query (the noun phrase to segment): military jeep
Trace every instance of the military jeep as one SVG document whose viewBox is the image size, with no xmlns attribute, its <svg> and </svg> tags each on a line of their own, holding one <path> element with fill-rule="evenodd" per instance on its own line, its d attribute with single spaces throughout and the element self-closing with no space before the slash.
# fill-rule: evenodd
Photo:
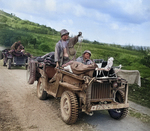
<svg viewBox="0 0 150 131">
<path fill-rule="evenodd" d="M 128 84 L 126 80 L 121 78 L 115 74 L 113 67 L 110 71 L 102 71 L 98 73 L 95 70 L 92 77 L 84 74 L 79 75 L 72 73 L 68 71 L 63 68 L 55 68 L 55 64 L 47 64 L 43 62 L 39 62 L 35 60 L 29 60 L 28 68 L 27 73 L 27 79 L 29 84 L 33 84 L 33 82 L 37 80 L 38 81 L 37 86 L 37 95 L 40 100 L 45 100 L 49 94 L 56 98 L 60 98 L 60 104 L 61 116 L 63 121 L 68 124 L 72 124 L 76 122 L 79 114 L 79 112 L 84 112 L 90 115 L 92 115 L 94 111 L 103 110 L 108 110 L 109 113 L 111 117 L 118 120 L 124 118 L 127 114 L 129 105 L 128 100 Z M 51 81 L 54 75 L 56 75 L 57 74 L 56 80 L 52 81 Z"/>
<path fill-rule="evenodd" d="M 5 49 L 4 51 L 3 49 L 1 56 L 2 54 L 2 58 L 0 59 L 3 59 L 3 66 L 7 66 L 8 69 L 11 69 L 12 66 L 23 66 L 27 67 L 27 60 L 28 60 L 27 56 L 26 56 L 21 53 L 15 53 L 15 50 L 13 53 L 9 53 L 10 49 Z"/>
</svg>

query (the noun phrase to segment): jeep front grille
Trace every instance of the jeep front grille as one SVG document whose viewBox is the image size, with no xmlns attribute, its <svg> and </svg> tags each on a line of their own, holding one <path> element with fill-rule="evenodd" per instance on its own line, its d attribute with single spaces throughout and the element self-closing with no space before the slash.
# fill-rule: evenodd
<svg viewBox="0 0 150 131">
<path fill-rule="evenodd" d="M 91 101 L 96 101 L 102 99 L 108 99 L 112 98 L 111 90 L 111 86 L 110 83 L 106 82 L 108 83 L 93 83 L 91 87 Z"/>
</svg>

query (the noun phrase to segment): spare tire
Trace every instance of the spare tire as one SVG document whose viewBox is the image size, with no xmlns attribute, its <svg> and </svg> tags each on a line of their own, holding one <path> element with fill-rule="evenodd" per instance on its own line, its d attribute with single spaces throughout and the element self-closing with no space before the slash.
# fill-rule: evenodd
<svg viewBox="0 0 150 131">
<path fill-rule="evenodd" d="M 27 72 L 26 75 L 27 81 L 29 84 L 33 84 L 36 79 L 36 65 L 35 61 L 30 61 L 27 68 Z"/>
</svg>

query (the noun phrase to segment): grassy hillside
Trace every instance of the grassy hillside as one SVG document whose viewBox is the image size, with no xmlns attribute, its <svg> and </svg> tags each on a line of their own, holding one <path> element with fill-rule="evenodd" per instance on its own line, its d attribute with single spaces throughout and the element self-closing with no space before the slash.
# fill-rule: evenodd
<svg viewBox="0 0 150 131">
<path fill-rule="evenodd" d="M 129 92 L 129 98 L 134 101 L 143 105 L 150 107 L 149 103 L 150 99 L 150 86 L 149 88 L 150 82 L 150 59 L 149 50 L 145 48 L 141 47 L 135 48 L 132 46 L 121 47 L 120 45 L 101 43 L 96 41 L 92 42 L 92 41 L 85 40 L 80 44 L 78 43 L 74 46 L 77 50 L 77 57 L 81 55 L 83 51 L 87 49 L 91 50 L 92 54 L 92 59 L 103 59 L 106 61 L 110 56 L 114 57 L 114 66 L 121 64 L 123 65 L 123 69 L 134 70 L 139 70 L 141 75 L 142 81 L 142 87 L 140 88 L 136 85 L 130 85 Z M 37 23 L 31 22 L 27 20 L 22 20 L 14 15 L 15 14 L 9 14 L 0 10 L 0 45 L 8 46 L 10 47 L 15 41 L 19 41 L 20 40 L 23 44 L 27 52 L 29 52 L 33 55 L 36 56 L 40 56 L 52 51 L 54 51 L 55 45 L 58 41 L 60 39 L 60 35 L 59 32 L 54 29 L 50 27 L 46 27 L 45 25 L 40 25 Z"/>
<path fill-rule="evenodd" d="M 31 49 L 31 48 L 47 52 L 52 51 L 55 44 L 59 39 L 59 32 L 49 27 L 47 27 L 44 25 L 40 25 L 36 23 L 31 22 L 26 20 L 22 20 L 12 14 L 9 14 L 0 10 L 0 45 L 11 46 L 15 41 L 19 41 L 20 40 L 27 49 Z M 39 48 L 43 45 L 48 45 L 48 48 L 42 50 Z"/>
</svg>

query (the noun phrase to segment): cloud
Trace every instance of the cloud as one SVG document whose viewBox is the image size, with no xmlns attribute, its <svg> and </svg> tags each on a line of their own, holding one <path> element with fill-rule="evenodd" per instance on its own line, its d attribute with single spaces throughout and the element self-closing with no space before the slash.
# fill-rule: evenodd
<svg viewBox="0 0 150 131">
<path fill-rule="evenodd" d="M 114 0 L 106 0 L 108 1 L 98 0 L 100 1 L 94 0 L 90 1 L 82 0 L 81 3 L 81 5 L 85 8 L 90 9 L 94 9 L 101 13 L 106 14 L 113 18 L 113 20 L 119 21 L 122 22 L 133 23 L 140 24 L 142 23 L 150 20 L 150 1 L 146 0 L 120 0 L 122 1 Z"/>
<path fill-rule="evenodd" d="M 50 0 L 46 0 L 42 2 L 46 3 L 44 4 L 46 9 L 49 11 L 56 11 L 56 2 L 57 1 L 53 0 L 48 1 Z"/>
<path fill-rule="evenodd" d="M 78 17 L 85 16 L 86 15 L 86 11 L 85 10 L 81 5 L 76 5 L 74 8 L 74 14 Z"/>
<path fill-rule="evenodd" d="M 79 0 L 73 1 L 75 0 L 64 0 L 66 1 L 60 0 L 21 0 L 23 1 L 17 0 L 0 0 L 0 8 L 9 13 L 13 13 L 14 14 L 22 19 L 30 20 L 31 21 L 48 26 L 55 29 L 59 31 L 64 28 L 68 29 L 71 35 L 76 35 L 78 31 L 82 31 L 85 39 L 95 40 L 106 43 L 117 43 L 121 44 L 130 43 L 140 44 L 142 43 L 149 44 L 150 24 L 150 1 L 148 0 L 94 0 L 90 1 L 86 0 L 79 1 Z"/>
<path fill-rule="evenodd" d="M 114 23 L 111 24 L 111 29 L 116 30 L 120 29 L 119 28 L 118 24 Z"/>
</svg>

